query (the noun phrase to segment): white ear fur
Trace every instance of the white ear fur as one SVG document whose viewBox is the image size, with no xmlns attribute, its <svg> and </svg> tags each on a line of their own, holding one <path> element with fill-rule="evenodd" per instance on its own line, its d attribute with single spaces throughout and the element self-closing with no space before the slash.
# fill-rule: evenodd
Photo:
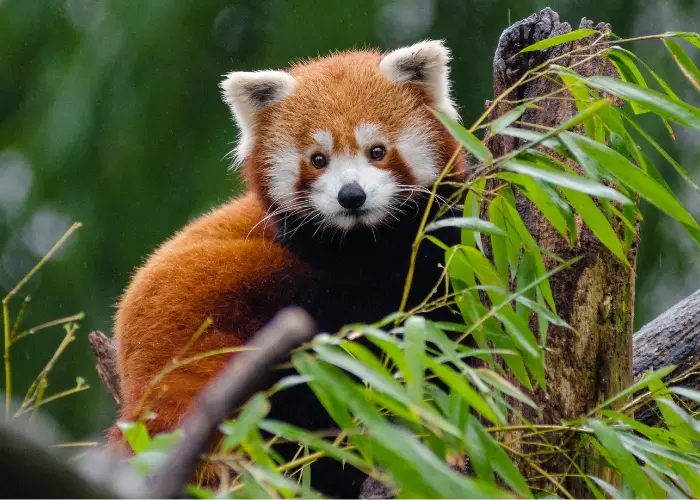
<svg viewBox="0 0 700 500">
<path fill-rule="evenodd" d="M 449 49 L 439 40 L 427 40 L 413 45 L 392 51 L 382 58 L 379 67 L 379 72 L 398 84 L 408 82 L 422 85 L 429 89 L 435 101 L 432 107 L 454 119 L 459 121 L 459 115 L 450 96 L 449 65 L 451 58 Z"/>
<path fill-rule="evenodd" d="M 229 72 L 219 86 L 223 92 L 223 99 L 229 106 L 239 129 L 239 135 L 234 154 L 235 165 L 240 165 L 251 151 L 254 139 L 254 131 L 253 127 L 255 119 L 260 110 L 287 97 L 295 89 L 296 81 L 290 74 L 283 71 L 266 70 L 251 72 Z"/>
</svg>

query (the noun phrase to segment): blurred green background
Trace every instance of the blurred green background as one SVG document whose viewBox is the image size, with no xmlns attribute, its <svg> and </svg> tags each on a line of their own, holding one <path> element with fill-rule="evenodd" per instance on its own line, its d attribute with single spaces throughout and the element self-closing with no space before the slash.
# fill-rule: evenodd
<svg viewBox="0 0 700 500">
<path fill-rule="evenodd" d="M 220 100 L 217 84 L 226 71 L 284 67 L 291 59 L 315 56 L 333 50 L 365 46 L 394 47 L 427 38 L 444 38 L 454 52 L 453 81 L 466 124 L 481 113 L 484 100 L 491 98 L 491 60 L 500 32 L 513 22 L 549 5 L 575 25 L 583 17 L 610 22 L 618 35 L 627 36 L 675 30 L 700 31 L 700 0 L 535 1 L 531 0 L 303 0 L 196 0 L 0 0 L 0 294 L 5 295 L 75 220 L 85 225 L 24 291 L 33 297 L 23 326 L 27 327 L 84 310 L 86 315 L 76 340 L 53 370 L 47 395 L 71 387 L 81 375 L 93 389 L 45 406 L 75 439 L 98 438 L 114 417 L 115 406 L 98 380 L 86 335 L 95 328 L 109 333 L 115 301 L 132 273 L 153 248 L 188 221 L 243 189 L 237 175 L 227 169 L 235 131 L 226 106 Z M 700 286 L 700 254 L 678 224 L 646 207 L 642 248 L 638 263 L 636 327 L 640 326 Z M 54 352 L 64 333 L 57 327 L 26 338 L 12 348 L 14 391 L 21 394 Z M 672 142 L 657 121 L 644 124 L 700 183 L 700 144 L 697 134 L 676 127 L 677 140 Z M 668 80 L 684 100 L 699 105 L 698 93 L 684 80 L 660 42 L 647 42 L 631 47 Z M 696 217 L 700 217 L 700 201 L 663 165 L 672 188 Z M 12 302 L 13 315 L 21 300 Z"/>
</svg>

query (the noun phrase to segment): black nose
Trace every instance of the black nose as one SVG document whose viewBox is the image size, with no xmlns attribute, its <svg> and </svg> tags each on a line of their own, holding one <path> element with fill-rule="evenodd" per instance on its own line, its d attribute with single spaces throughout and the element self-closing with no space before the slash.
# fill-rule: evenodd
<svg viewBox="0 0 700 500">
<path fill-rule="evenodd" d="M 351 182 L 353 183 L 346 184 L 341 188 L 338 194 L 338 203 L 344 208 L 352 210 L 359 209 L 364 203 L 366 199 L 366 194 L 360 185 L 356 182 Z"/>
</svg>

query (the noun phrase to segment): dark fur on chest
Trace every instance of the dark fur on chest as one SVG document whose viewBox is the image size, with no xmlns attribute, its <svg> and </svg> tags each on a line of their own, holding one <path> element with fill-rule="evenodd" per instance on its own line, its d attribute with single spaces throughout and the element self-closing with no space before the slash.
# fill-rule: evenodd
<svg viewBox="0 0 700 500">
<path fill-rule="evenodd" d="M 413 243 L 419 227 L 422 215 L 421 211 L 403 217 L 389 226 L 383 226 L 373 232 L 367 227 L 348 232 L 345 236 L 326 234 L 319 236 L 315 227 L 303 227 L 289 236 L 280 231 L 277 240 L 294 254 L 310 268 L 315 276 L 312 293 L 306 295 L 307 303 L 297 304 L 308 310 L 315 319 L 321 331 L 334 332 L 346 324 L 356 322 L 374 322 L 399 309 L 409 267 Z M 431 291 L 441 276 L 440 264 L 444 263 L 444 252 L 430 241 L 422 241 L 419 247 L 409 299 L 409 307 L 418 303 Z M 449 246 L 459 243 L 459 229 L 448 228 L 434 234 Z"/>
<path fill-rule="evenodd" d="M 277 241 L 293 253 L 306 268 L 310 269 L 312 278 L 304 280 L 303 289 L 295 293 L 295 304 L 305 308 L 316 320 L 319 330 L 331 333 L 350 323 L 360 322 L 369 323 L 377 321 L 399 309 L 409 267 L 413 243 L 419 228 L 423 210 L 415 214 L 405 215 L 392 226 L 375 229 L 374 233 L 368 229 L 349 232 L 344 237 L 314 234 L 316 228 L 305 226 L 293 233 L 278 232 Z M 298 386 L 277 394 L 273 401 L 270 417 L 281 420 L 312 430 L 329 429 L 335 425 L 307 386 Z M 312 465 L 312 481 L 314 487 L 327 495 L 342 498 L 356 497 L 366 476 L 349 465 L 344 466 L 330 459 L 322 459 Z M 444 262 L 444 252 L 430 241 L 422 241 L 419 247 L 408 307 L 416 305 L 428 295 L 440 278 L 442 269 L 438 266 Z M 448 228 L 434 234 L 446 244 L 453 245 L 459 243 L 460 233 L 458 229 Z M 296 452 L 297 446 L 279 447 L 280 454 L 291 458 Z M 430 314 L 432 319 L 452 319 L 447 311 L 439 310 Z M 293 228 L 294 220 L 286 222 Z"/>
</svg>

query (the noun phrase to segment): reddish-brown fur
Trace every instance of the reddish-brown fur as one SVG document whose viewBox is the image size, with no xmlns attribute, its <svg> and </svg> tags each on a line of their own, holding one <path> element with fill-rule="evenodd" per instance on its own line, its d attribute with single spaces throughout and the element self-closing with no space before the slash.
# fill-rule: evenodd
<svg viewBox="0 0 700 500">
<path fill-rule="evenodd" d="M 290 71 L 299 84 L 289 97 L 262 110 L 256 122 L 254 149 L 244 165 L 249 191 L 190 224 L 161 246 L 138 271 L 120 300 L 115 327 L 123 402 L 120 420 L 140 419 L 148 409 L 156 415 L 145 422 L 151 434 L 170 430 L 178 425 L 194 398 L 233 354 L 215 355 L 175 369 L 151 388 L 152 381 L 177 358 L 185 358 L 219 349 L 241 346 L 281 307 L 290 304 L 308 302 L 306 294 L 323 278 L 309 263 L 275 241 L 275 220 L 260 223 L 272 203 L 267 191 L 265 148 L 292 130 L 300 152 L 310 148 L 312 131 L 320 127 L 331 131 L 339 146 L 356 147 L 353 130 L 359 122 L 380 123 L 391 140 L 408 124 L 420 122 L 434 134 L 439 164 L 445 165 L 458 146 L 426 107 L 432 100 L 423 87 L 413 84 L 398 85 L 377 73 L 381 53 L 368 51 L 344 53 L 295 65 Z M 390 150 L 386 158 L 374 166 L 390 169 L 401 184 L 413 181 L 398 152 Z M 302 161 L 300 187 L 306 186 L 321 174 L 306 161 Z M 214 322 L 195 342 L 188 345 L 194 334 L 209 316 Z M 110 431 L 110 441 L 117 444 L 122 438 L 115 426 Z"/>
</svg>

